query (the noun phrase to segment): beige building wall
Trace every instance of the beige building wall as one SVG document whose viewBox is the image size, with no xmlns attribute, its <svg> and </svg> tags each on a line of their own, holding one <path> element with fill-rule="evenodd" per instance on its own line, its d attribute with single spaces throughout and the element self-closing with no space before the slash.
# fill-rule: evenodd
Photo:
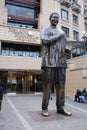
<svg viewBox="0 0 87 130">
<path fill-rule="evenodd" d="M 20 44 L 21 47 L 21 44 L 34 45 L 40 46 L 40 31 L 36 29 L 32 29 L 31 31 L 31 29 L 15 27 L 7 26 L 2 26 L 1 24 L 0 29 L 0 50 L 1 48 L 1 42 L 6 42 L 8 43 L 9 41 L 9 45 L 11 43 L 16 43 Z M 37 58 L 39 57 L 34 58 L 28 57 L 27 59 L 27 57 L 11 56 L 4 56 L 0 55 L 0 69 L 3 70 L 7 69 L 8 70 L 12 69 L 15 70 L 41 70 L 41 64 L 42 58 Z"/>
<path fill-rule="evenodd" d="M 83 90 L 83 88 L 86 88 L 87 90 L 87 57 L 85 54 L 84 56 L 73 58 L 69 60 L 67 60 L 68 67 L 66 73 L 66 88 L 65 86 L 66 90 L 66 95 L 70 96 L 74 96 L 76 92 L 77 89 Z"/>
<path fill-rule="evenodd" d="M 7 69 L 8 70 L 14 70 L 18 71 L 16 70 L 23 71 L 27 71 L 25 70 L 30 71 L 32 70 L 35 71 L 41 70 L 41 58 L 29 57 L 25 57 L 27 58 L 20 56 L 0 56 L 0 69 L 3 70 Z"/>
<path fill-rule="evenodd" d="M 49 15 L 53 12 L 58 12 L 60 16 L 60 18 L 58 26 L 60 29 L 62 25 L 63 26 L 64 26 L 69 28 L 70 30 L 70 35 L 68 40 L 73 40 L 73 35 L 72 31 L 75 30 L 79 32 L 79 37 L 80 39 L 78 40 L 82 40 L 82 31 L 84 31 L 85 30 L 84 25 L 84 21 L 85 21 L 83 13 L 84 12 L 83 8 L 83 4 L 84 4 L 83 0 L 79 0 L 78 4 L 81 5 L 81 12 L 79 13 L 75 13 L 77 12 L 73 11 L 71 7 L 68 7 L 59 3 L 61 2 L 58 0 L 50 0 L 44 1 L 46 0 L 41 0 L 40 6 L 40 10 L 39 21 L 38 28 L 41 29 L 45 26 L 49 25 L 50 24 L 49 21 Z M 5 6 L 5 0 L 1 0 L 0 3 L 0 25 L 7 25 L 7 16 L 8 18 L 7 10 Z M 69 21 L 68 21 L 61 19 L 61 8 L 67 10 L 69 13 Z M 79 24 L 78 26 L 74 24 L 73 23 L 72 14 L 74 14 L 78 16 L 79 18 Z"/>
<path fill-rule="evenodd" d="M 30 29 L 17 27 L 9 26 L 4 25 L 6 26 L 0 25 L 0 41 L 14 42 L 17 43 L 22 44 L 26 43 L 29 44 L 40 45 L 41 41 L 40 43 L 40 30 L 36 29 Z"/>
<path fill-rule="evenodd" d="M 46 0 L 41 0 L 41 10 L 39 18 L 39 24 L 40 22 L 39 27 L 41 30 L 44 26 L 48 26 L 49 24 L 49 15 L 53 12 L 58 12 L 60 16 L 60 18 L 58 26 L 60 29 L 62 25 L 63 26 L 64 26 L 69 28 L 70 30 L 70 35 L 68 40 L 73 40 L 73 30 L 75 30 L 79 32 L 79 40 L 82 40 L 82 31 L 83 31 L 85 30 L 84 25 L 84 21 L 85 21 L 83 13 L 84 12 L 83 8 L 83 4 L 84 4 L 83 0 L 79 0 L 78 3 L 81 7 L 81 11 L 82 12 L 78 13 L 77 12 L 72 10 L 72 7 L 68 7 L 65 5 L 60 4 L 60 1 L 58 0 L 50 0 L 44 1 Z M 68 21 L 61 19 L 61 8 L 67 10 L 69 13 L 69 21 Z M 73 24 L 73 19 L 72 14 L 74 14 L 78 16 L 79 20 L 79 24 L 77 25 Z"/>
<path fill-rule="evenodd" d="M 0 25 L 7 25 L 7 10 L 5 6 L 5 0 L 0 0 Z"/>
<path fill-rule="evenodd" d="M 40 46 L 40 30 L 38 29 L 32 29 L 24 28 L 16 27 L 8 26 L 7 23 L 8 14 L 7 13 L 7 9 L 5 5 L 5 0 L 0 0 L 0 51 L 1 49 L 1 43 L 6 42 L 6 43 L 10 42 L 8 43 L 13 43 L 20 44 L 21 47 L 21 44 L 34 45 Z M 9 69 L 14 70 L 41 70 L 41 62 L 42 58 L 35 58 L 27 57 L 29 58 L 25 57 L 9 56 L 4 56 L 0 55 L 0 69 L 3 70 L 11 70 Z"/>
</svg>

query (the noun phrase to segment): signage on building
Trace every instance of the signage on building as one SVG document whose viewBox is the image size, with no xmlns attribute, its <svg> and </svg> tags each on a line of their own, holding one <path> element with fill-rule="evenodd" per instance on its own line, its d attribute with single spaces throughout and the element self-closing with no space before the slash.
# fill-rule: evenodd
<svg viewBox="0 0 87 130">
<path fill-rule="evenodd" d="M 31 31 L 24 29 L 17 28 L 13 27 L 9 27 L 9 31 L 14 33 L 18 41 L 19 40 L 23 42 L 27 42 L 36 43 L 40 43 L 40 36 L 39 35 L 35 35 L 33 32 L 35 31 Z"/>
</svg>

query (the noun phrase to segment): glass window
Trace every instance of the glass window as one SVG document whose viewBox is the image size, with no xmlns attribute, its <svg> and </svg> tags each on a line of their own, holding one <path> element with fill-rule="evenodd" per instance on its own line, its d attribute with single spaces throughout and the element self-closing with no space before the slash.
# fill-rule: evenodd
<svg viewBox="0 0 87 130">
<path fill-rule="evenodd" d="M 27 52 L 23 51 L 23 56 L 26 56 L 26 53 Z"/>
<path fill-rule="evenodd" d="M 30 8 L 29 8 L 18 6 L 8 4 L 6 5 L 8 12 L 9 15 L 22 16 L 28 18 L 34 18 L 34 9 Z"/>
<path fill-rule="evenodd" d="M 28 58 L 29 55 L 30 57 L 29 52 L 26 52 L 25 54 Z"/>
<path fill-rule="evenodd" d="M 34 57 L 34 52 L 30 52 L 30 57 Z"/>
<path fill-rule="evenodd" d="M 74 15 L 73 16 L 73 23 L 77 24 L 78 26 L 78 16 Z"/>
<path fill-rule="evenodd" d="M 68 11 L 63 9 L 61 9 L 61 18 L 65 20 L 68 20 Z"/>
<path fill-rule="evenodd" d="M 6 56 L 9 56 L 10 54 L 9 50 L 5 50 L 4 53 Z"/>
<path fill-rule="evenodd" d="M 18 55 L 21 56 L 23 56 L 23 51 L 18 51 Z"/>
<path fill-rule="evenodd" d="M 35 28 L 33 27 L 35 26 L 26 24 L 13 22 L 8 22 L 8 25 L 12 26 L 16 26 L 28 28 Z"/>
<path fill-rule="evenodd" d="M 2 50 L 1 53 L 3 55 L 5 55 L 5 50 Z"/>
<path fill-rule="evenodd" d="M 62 29 L 65 33 L 67 38 L 68 36 L 69 38 L 69 28 L 62 26 Z"/>
<path fill-rule="evenodd" d="M 4 55 L 17 56 L 25 56 L 30 57 L 28 56 L 32 57 L 36 57 L 40 56 L 40 46 L 36 46 L 26 45 L 21 45 L 20 47 L 20 44 L 10 44 L 12 43 L 8 44 L 10 43 L 5 43 L 1 45 L 1 54 Z"/>
<path fill-rule="evenodd" d="M 73 36 L 74 40 L 77 40 L 78 42 L 79 38 L 79 33 L 78 32 L 74 30 L 73 32 Z"/>
<path fill-rule="evenodd" d="M 15 56 L 18 56 L 18 51 L 15 51 Z"/>
<path fill-rule="evenodd" d="M 10 55 L 13 56 L 15 55 L 15 51 L 11 50 L 10 51 Z"/>
</svg>

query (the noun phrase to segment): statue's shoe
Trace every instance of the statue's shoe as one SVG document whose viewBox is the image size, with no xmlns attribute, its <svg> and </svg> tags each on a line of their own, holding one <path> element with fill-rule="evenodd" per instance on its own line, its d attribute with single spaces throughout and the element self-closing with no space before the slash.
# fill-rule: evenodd
<svg viewBox="0 0 87 130">
<path fill-rule="evenodd" d="M 71 116 L 73 114 L 65 109 L 60 109 L 62 110 L 57 110 L 57 114 L 58 113 L 62 114 L 66 116 Z"/>
</svg>

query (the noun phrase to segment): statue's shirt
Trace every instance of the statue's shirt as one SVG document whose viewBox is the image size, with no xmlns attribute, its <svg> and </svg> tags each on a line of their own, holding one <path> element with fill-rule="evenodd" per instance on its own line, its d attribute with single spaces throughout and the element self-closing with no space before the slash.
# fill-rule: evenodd
<svg viewBox="0 0 87 130">
<path fill-rule="evenodd" d="M 66 67 L 66 64 L 65 51 L 66 40 L 64 32 L 60 29 L 56 28 L 58 27 L 47 26 L 49 27 L 45 27 L 41 32 L 42 49 L 42 67 Z"/>
</svg>

